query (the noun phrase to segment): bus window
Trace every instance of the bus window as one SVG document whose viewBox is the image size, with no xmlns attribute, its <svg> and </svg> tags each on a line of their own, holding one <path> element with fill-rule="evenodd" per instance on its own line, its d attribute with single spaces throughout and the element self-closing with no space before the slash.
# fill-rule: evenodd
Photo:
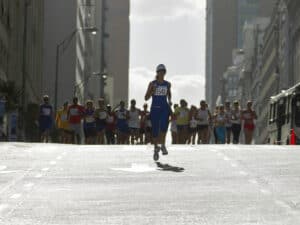
<svg viewBox="0 0 300 225">
<path fill-rule="evenodd" d="M 300 127 L 300 98 L 298 97 L 295 102 L 295 125 L 298 127 Z"/>
<path fill-rule="evenodd" d="M 290 105 L 291 100 L 291 96 L 288 96 L 287 101 L 288 101 L 287 104 L 286 115 L 287 123 L 290 123 L 290 107 L 291 103 Z"/>
<path fill-rule="evenodd" d="M 273 123 L 272 122 L 272 120 L 273 114 L 272 116 L 273 110 L 273 106 L 275 105 L 271 104 L 270 103 L 269 117 L 269 124 Z"/>
<path fill-rule="evenodd" d="M 277 107 L 277 103 L 274 103 L 273 108 L 272 122 L 276 122 L 277 118 L 277 112 L 276 114 L 277 109 L 276 111 Z"/>
<path fill-rule="evenodd" d="M 285 124 L 286 120 L 286 100 L 282 98 L 283 99 L 280 99 L 278 106 L 277 119 L 277 123 L 281 125 Z"/>
</svg>

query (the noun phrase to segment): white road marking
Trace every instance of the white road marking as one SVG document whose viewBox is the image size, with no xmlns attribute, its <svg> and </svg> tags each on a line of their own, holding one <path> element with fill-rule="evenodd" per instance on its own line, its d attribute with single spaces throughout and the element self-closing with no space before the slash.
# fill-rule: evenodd
<svg viewBox="0 0 300 225">
<path fill-rule="evenodd" d="M 235 168 L 237 167 L 237 165 L 233 163 L 233 164 L 230 165 Z"/>
<path fill-rule="evenodd" d="M 7 174 L 19 172 L 20 171 L 0 171 L 0 174 Z"/>
<path fill-rule="evenodd" d="M 62 159 L 62 156 L 59 156 L 55 159 L 60 160 Z"/>
<path fill-rule="evenodd" d="M 156 168 L 154 167 L 150 167 L 149 165 L 145 164 L 138 164 L 134 163 L 130 166 L 132 167 L 126 168 L 112 168 L 112 170 L 122 171 L 129 172 L 139 173 L 150 172 L 156 171 Z"/>
<path fill-rule="evenodd" d="M 9 206 L 6 204 L 0 204 L 0 213 L 7 209 Z"/>
<path fill-rule="evenodd" d="M 49 171 L 49 168 L 43 168 L 42 171 Z"/>
<path fill-rule="evenodd" d="M 23 186 L 26 188 L 32 188 L 34 185 L 34 183 L 28 183 Z"/>
<path fill-rule="evenodd" d="M 21 194 L 15 194 L 10 197 L 12 199 L 17 199 L 21 197 Z"/>
<path fill-rule="evenodd" d="M 259 183 L 254 179 L 250 179 L 249 181 L 248 179 L 249 183 L 255 184 Z"/>
<path fill-rule="evenodd" d="M 244 176 L 248 175 L 249 174 L 244 171 L 240 171 L 239 173 Z"/>
<path fill-rule="evenodd" d="M 271 195 L 271 192 L 270 191 L 265 189 L 262 189 L 259 191 L 263 194 L 267 195 Z"/>
<path fill-rule="evenodd" d="M 230 161 L 230 158 L 229 158 L 225 156 L 224 159 L 226 161 Z"/>
<path fill-rule="evenodd" d="M 5 166 L 0 166 L 0 171 L 7 169 L 7 166 L 3 165 Z"/>
<path fill-rule="evenodd" d="M 283 201 L 279 200 L 275 200 L 275 204 L 276 204 L 281 207 L 286 209 L 290 214 L 298 215 L 298 214 L 297 210 L 294 210 L 290 205 Z"/>
<path fill-rule="evenodd" d="M 62 155 L 64 156 L 68 153 L 65 152 L 63 152 Z"/>
<path fill-rule="evenodd" d="M 48 164 L 52 165 L 56 165 L 58 163 L 56 161 L 52 161 Z"/>
<path fill-rule="evenodd" d="M 34 177 L 36 178 L 40 178 L 44 175 L 41 174 L 38 174 Z"/>
</svg>

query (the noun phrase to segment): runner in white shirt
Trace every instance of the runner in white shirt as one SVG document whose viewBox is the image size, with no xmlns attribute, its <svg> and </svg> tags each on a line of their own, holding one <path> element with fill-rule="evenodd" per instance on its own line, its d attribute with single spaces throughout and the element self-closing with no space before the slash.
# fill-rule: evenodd
<svg viewBox="0 0 300 225">
<path fill-rule="evenodd" d="M 196 106 L 191 106 L 189 120 L 189 138 L 188 143 L 191 144 L 195 145 L 195 141 L 197 132 L 198 120 L 196 119 L 198 111 L 197 110 Z"/>
<path fill-rule="evenodd" d="M 211 114 L 207 108 L 206 105 L 206 103 L 203 99 L 200 103 L 200 108 L 199 108 L 197 113 L 196 118 L 198 122 L 198 129 L 197 127 L 198 133 L 198 139 L 197 143 L 200 144 L 200 143 L 204 144 L 208 144 L 209 134 L 209 124 L 211 120 Z"/>
<path fill-rule="evenodd" d="M 131 105 L 129 111 L 129 117 L 128 124 L 130 132 L 130 141 L 132 145 L 136 143 L 140 137 L 140 119 L 141 113 L 140 109 L 136 108 L 136 102 L 133 98 L 133 100 L 131 100 Z"/>
<path fill-rule="evenodd" d="M 177 144 L 179 143 L 178 136 L 177 121 L 176 123 L 177 119 L 177 118 L 175 114 L 173 113 L 175 112 L 172 112 L 171 119 L 171 129 L 170 127 L 172 138 L 172 144 Z M 174 104 L 174 111 L 176 111 L 176 108 L 180 107 L 177 105 L 179 104 Z"/>
</svg>

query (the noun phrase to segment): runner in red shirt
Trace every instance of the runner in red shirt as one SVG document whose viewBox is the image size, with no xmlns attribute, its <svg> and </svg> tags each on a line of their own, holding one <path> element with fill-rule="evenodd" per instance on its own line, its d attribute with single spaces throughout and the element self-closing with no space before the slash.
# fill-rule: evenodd
<svg viewBox="0 0 300 225">
<path fill-rule="evenodd" d="M 83 118 L 85 112 L 85 108 L 82 106 L 78 104 L 78 99 L 79 98 L 75 97 L 73 99 L 73 105 L 69 106 L 68 111 L 68 119 L 70 126 L 70 130 L 72 131 L 73 135 L 73 144 L 75 144 L 77 139 L 77 144 L 80 144 L 81 142 L 81 137 L 82 131 L 81 133 L 82 126 L 81 122 Z"/>
<path fill-rule="evenodd" d="M 113 111 L 110 105 L 107 105 L 106 108 L 107 115 L 106 122 L 106 127 L 105 132 L 106 134 L 107 144 L 112 145 L 110 144 L 115 144 L 115 135 L 116 123 L 116 119 Z"/>
</svg>

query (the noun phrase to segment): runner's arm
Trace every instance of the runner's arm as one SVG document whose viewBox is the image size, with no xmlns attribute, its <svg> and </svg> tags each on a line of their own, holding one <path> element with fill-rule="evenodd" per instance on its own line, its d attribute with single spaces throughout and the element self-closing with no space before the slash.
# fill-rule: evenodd
<svg viewBox="0 0 300 225">
<path fill-rule="evenodd" d="M 151 82 L 150 82 L 146 93 L 145 96 L 145 101 L 148 101 L 152 95 L 153 95 L 155 90 L 154 89 L 153 83 Z"/>
<path fill-rule="evenodd" d="M 169 105 L 172 106 L 172 105 L 171 96 L 172 98 L 171 89 L 171 83 L 169 83 L 167 96 L 168 96 Z"/>
</svg>

